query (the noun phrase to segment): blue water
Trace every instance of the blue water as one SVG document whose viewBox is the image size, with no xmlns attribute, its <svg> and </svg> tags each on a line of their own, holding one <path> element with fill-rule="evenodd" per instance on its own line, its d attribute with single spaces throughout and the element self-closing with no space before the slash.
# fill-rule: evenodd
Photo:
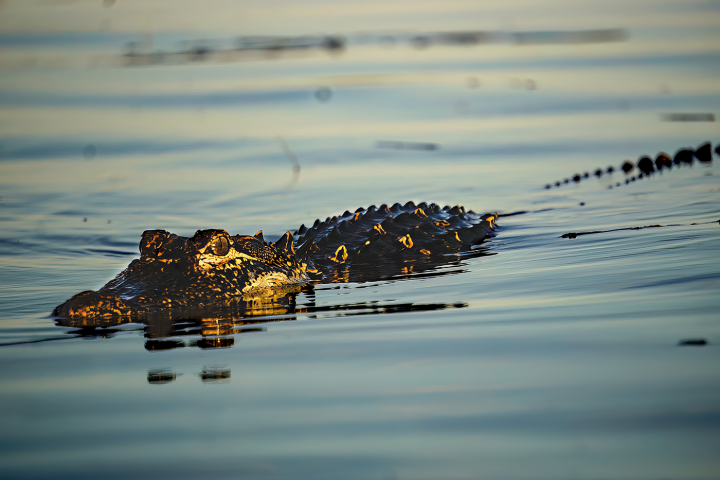
<svg viewBox="0 0 720 480">
<path fill-rule="evenodd" d="M 281 52 L 275 56 L 126 67 L 121 56 L 134 35 L 118 1 L 102 11 L 116 31 L 83 34 L 56 32 L 40 23 L 40 7 L 3 5 L 11 17 L 25 7 L 28 32 L 0 34 L 0 211 L 0 477 L 5 478 L 173 478 L 596 479 L 718 478 L 720 469 L 716 446 L 720 440 L 720 321 L 720 191 L 718 157 L 629 183 L 617 169 L 624 160 L 720 141 L 717 122 L 664 122 L 668 113 L 720 114 L 718 35 L 702 3 L 672 2 L 647 13 L 640 6 L 594 5 L 595 24 L 570 4 L 537 15 L 517 13 L 515 31 L 627 28 L 628 40 L 604 44 L 435 46 L 422 50 L 401 43 L 392 48 L 362 40 L 363 18 L 337 20 L 350 40 L 344 54 Z M 451 204 L 501 215 L 497 236 L 485 243 L 487 255 L 375 282 L 320 284 L 297 295 L 295 307 L 254 317 L 114 325 L 98 328 L 65 327 L 49 315 L 53 308 L 80 291 L 100 288 L 137 257 L 141 232 L 160 228 L 185 236 L 207 227 L 276 239 L 286 231 L 355 208 L 410 200 Z M 185 31 L 157 12 L 155 45 L 167 52 L 183 41 L 218 37 L 229 46 L 233 35 L 214 12 L 200 32 Z M 433 10 L 414 12 L 415 33 L 469 30 L 462 7 L 452 4 L 433 27 Z M 383 32 L 409 39 L 411 20 L 376 5 Z M 544 185 L 611 165 L 617 173 L 545 190 Z M 269 22 L 244 33 L 283 34 Z M 51 7 L 88 16 L 80 3 Z M 281 143 L 287 145 L 302 167 L 298 177 Z M 706 339 L 706 346 L 678 346 L 683 339 Z M 566 232 L 609 231 L 563 239 Z M 414 143 L 414 148 L 395 149 L 392 142 Z M 501 23 L 475 29 L 508 29 Z M 180 15 L 198 14 L 191 4 Z"/>
</svg>

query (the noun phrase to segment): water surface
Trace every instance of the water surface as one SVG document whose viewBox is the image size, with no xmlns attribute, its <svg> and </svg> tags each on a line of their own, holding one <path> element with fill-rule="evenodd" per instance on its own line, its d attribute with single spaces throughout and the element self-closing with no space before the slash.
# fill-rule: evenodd
<svg viewBox="0 0 720 480">
<path fill-rule="evenodd" d="M 409 16 L 381 8 L 335 24 L 352 41 L 339 57 L 316 51 L 265 58 L 126 67 L 120 55 L 134 32 L 118 1 L 93 21 L 111 18 L 115 32 L 75 35 L 55 33 L 32 8 L 23 19 L 39 33 L 29 37 L 8 31 L 1 44 L 0 104 L 0 460 L 2 478 L 112 478 L 172 476 L 176 478 L 635 478 L 718 478 L 719 392 L 720 189 L 718 163 L 687 166 L 627 184 L 621 172 L 545 190 L 544 185 L 631 159 L 720 140 L 716 122 L 667 122 L 666 113 L 720 113 L 718 44 L 713 2 L 669 2 L 660 7 L 627 4 L 625 18 L 598 3 L 585 12 L 562 2 L 537 10 L 517 1 L 510 27 L 497 6 L 479 27 L 466 19 L 467 8 L 452 4 L 442 14 L 426 5 Z M 431 272 L 369 282 L 316 285 L 297 295 L 292 308 L 258 317 L 86 328 L 66 327 L 48 315 L 54 307 L 80 291 L 99 288 L 137 257 L 141 232 L 161 228 L 186 237 L 205 227 L 252 235 L 261 228 L 272 239 L 307 223 L 361 207 L 410 200 L 462 205 L 476 211 L 505 213 L 483 256 L 445 265 Z M 384 35 L 467 30 L 557 31 L 622 27 L 629 38 L 611 43 L 516 45 L 507 42 L 419 49 L 400 41 L 393 47 L 359 40 L 372 19 Z M 181 41 L 235 36 L 221 15 L 208 14 L 215 22 L 182 29 L 179 17 L 198 12 L 189 10 L 156 23 L 155 48 L 169 51 Z M 286 20 L 248 27 L 248 33 L 306 35 L 334 14 L 314 4 L 315 23 L 303 29 Z M 560 238 L 567 232 L 601 231 L 652 225 L 663 227 Z M 678 347 L 680 339 L 706 338 L 705 347 Z M 302 168 L 297 176 L 279 138 L 286 143 Z"/>
</svg>

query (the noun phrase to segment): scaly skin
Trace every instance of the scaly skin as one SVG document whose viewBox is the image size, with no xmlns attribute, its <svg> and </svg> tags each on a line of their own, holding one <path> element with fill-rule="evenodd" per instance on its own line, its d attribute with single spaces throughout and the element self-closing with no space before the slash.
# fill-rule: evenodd
<svg viewBox="0 0 720 480">
<path fill-rule="evenodd" d="M 339 282 L 372 280 L 410 271 L 432 268 L 463 256 L 476 254 L 472 247 L 493 235 L 497 214 L 479 215 L 459 207 L 444 207 L 410 202 L 404 205 L 372 207 L 315 222 L 309 229 L 303 225 L 295 232 L 296 238 L 289 231 L 275 243 L 266 243 L 261 230 L 254 236 L 230 235 L 224 230 L 200 230 L 192 238 L 180 237 L 163 230 L 144 231 L 140 244 L 141 259 L 132 261 L 125 270 L 99 290 L 79 293 L 54 309 L 53 316 L 78 320 L 122 317 L 138 320 L 163 311 L 175 318 L 197 316 L 212 310 L 252 308 L 259 298 L 276 296 L 314 281 Z"/>
</svg>

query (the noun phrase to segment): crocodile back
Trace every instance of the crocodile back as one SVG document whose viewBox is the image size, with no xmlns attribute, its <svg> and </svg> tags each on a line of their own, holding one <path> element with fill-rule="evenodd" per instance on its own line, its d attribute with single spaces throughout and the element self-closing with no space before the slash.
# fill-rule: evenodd
<svg viewBox="0 0 720 480">
<path fill-rule="evenodd" d="M 479 254 L 478 245 L 494 234 L 496 214 L 478 214 L 461 206 L 440 206 L 433 204 L 407 202 L 404 206 L 398 203 L 391 206 L 385 205 L 360 208 L 353 212 L 347 211 L 339 216 L 328 217 L 325 221 L 317 220 L 309 228 L 303 225 L 294 233 L 298 255 L 308 257 L 323 275 L 325 281 L 360 281 L 369 276 L 383 277 L 397 273 L 406 273 L 451 262 L 455 258 Z"/>
</svg>

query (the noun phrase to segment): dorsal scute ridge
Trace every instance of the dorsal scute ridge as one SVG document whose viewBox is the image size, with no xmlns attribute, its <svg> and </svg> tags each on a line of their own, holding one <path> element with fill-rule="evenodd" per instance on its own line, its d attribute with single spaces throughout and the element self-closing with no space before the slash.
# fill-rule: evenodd
<svg viewBox="0 0 720 480">
<path fill-rule="evenodd" d="M 695 157 L 702 163 L 708 163 L 712 161 L 712 146 L 710 142 L 706 142 L 706 143 L 700 146 L 695 152 Z M 717 148 L 720 149 L 720 144 Z"/>
<path fill-rule="evenodd" d="M 271 245 L 279 252 L 289 256 L 294 255 L 295 253 L 293 242 L 293 235 L 288 231 L 276 242 Z"/>
<path fill-rule="evenodd" d="M 441 207 L 435 203 L 408 203 L 382 204 L 378 207 L 371 205 L 366 208 L 358 208 L 353 211 L 347 210 L 340 216 L 327 217 L 325 221 L 316 220 L 310 228 L 300 228 L 296 237 L 296 255 L 314 263 L 321 270 L 326 268 L 332 271 L 338 268 L 348 268 L 355 262 L 371 264 L 375 261 L 401 261 L 426 260 L 435 255 L 472 251 L 472 247 L 492 236 L 497 216 L 493 214 L 478 214 L 459 205 Z"/>
<path fill-rule="evenodd" d="M 628 184 L 652 176 L 657 172 L 661 172 L 665 169 L 671 170 L 675 167 L 681 167 L 685 165 L 692 165 L 695 160 L 707 164 L 713 161 L 712 150 L 712 143 L 708 141 L 700 145 L 695 149 L 688 147 L 678 149 L 672 157 L 664 152 L 659 152 L 653 161 L 649 155 L 641 155 L 635 164 L 628 160 L 623 162 L 617 170 L 624 172 L 628 177 L 623 183 Z M 597 168 L 593 175 L 600 180 L 605 174 L 612 175 L 616 170 L 612 165 L 605 169 Z M 557 181 L 545 184 L 544 189 L 550 189 L 571 183 L 567 178 L 562 181 Z M 576 173 L 572 178 L 573 182 L 577 183 L 590 177 L 589 171 L 581 175 Z M 716 145 L 714 152 L 720 157 L 720 144 Z M 607 188 L 613 188 L 613 183 L 618 187 L 622 184 L 616 181 L 611 183 Z M 632 172 L 637 168 L 640 173 L 636 175 Z"/>
</svg>

